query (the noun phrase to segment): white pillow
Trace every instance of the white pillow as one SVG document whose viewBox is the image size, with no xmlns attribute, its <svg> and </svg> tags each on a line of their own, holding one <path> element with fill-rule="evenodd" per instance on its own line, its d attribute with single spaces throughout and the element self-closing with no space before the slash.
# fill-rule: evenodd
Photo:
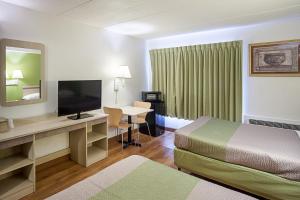
<svg viewBox="0 0 300 200">
<path fill-rule="evenodd" d="M 40 93 L 32 93 L 34 94 L 30 94 L 23 96 L 23 100 L 31 100 L 40 99 Z"/>
</svg>

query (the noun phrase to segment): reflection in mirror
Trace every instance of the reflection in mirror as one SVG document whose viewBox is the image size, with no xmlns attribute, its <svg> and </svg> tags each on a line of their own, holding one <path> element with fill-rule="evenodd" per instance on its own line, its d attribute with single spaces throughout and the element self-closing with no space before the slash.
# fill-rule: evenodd
<svg viewBox="0 0 300 200">
<path fill-rule="evenodd" d="M 6 102 L 13 102 L 25 100 L 36 100 L 41 99 L 41 64 L 42 54 L 41 50 L 36 49 L 32 49 L 11 47 L 7 46 L 6 49 L 6 58 L 5 56 L 6 64 Z"/>
</svg>

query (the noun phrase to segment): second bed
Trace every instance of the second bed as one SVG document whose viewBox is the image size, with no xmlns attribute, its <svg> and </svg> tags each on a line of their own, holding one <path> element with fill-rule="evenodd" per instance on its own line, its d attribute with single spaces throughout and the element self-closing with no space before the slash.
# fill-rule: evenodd
<svg viewBox="0 0 300 200">
<path fill-rule="evenodd" d="M 207 117 L 201 117 L 192 123 L 176 131 L 175 140 L 175 163 L 178 167 L 187 169 L 195 173 L 261 196 L 274 199 L 300 199 L 300 139 L 296 131 L 254 125 L 244 124 L 215 119 Z"/>
</svg>

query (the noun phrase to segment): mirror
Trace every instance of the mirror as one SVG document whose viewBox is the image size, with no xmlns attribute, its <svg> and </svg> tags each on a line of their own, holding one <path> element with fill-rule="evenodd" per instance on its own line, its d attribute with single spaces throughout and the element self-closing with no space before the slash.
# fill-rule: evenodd
<svg viewBox="0 0 300 200">
<path fill-rule="evenodd" d="M 30 104 L 42 102 L 46 100 L 46 96 L 44 74 L 44 44 L 30 42 L 6 39 L 1 39 L 1 71 L 0 69 L 1 76 L 1 102 L 2 106 L 10 106 Z"/>
</svg>

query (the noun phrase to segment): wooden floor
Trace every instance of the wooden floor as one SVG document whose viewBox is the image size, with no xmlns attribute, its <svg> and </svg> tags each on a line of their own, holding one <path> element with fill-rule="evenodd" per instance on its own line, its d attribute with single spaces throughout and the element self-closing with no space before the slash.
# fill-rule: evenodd
<svg viewBox="0 0 300 200">
<path fill-rule="evenodd" d="M 115 138 L 109 140 L 109 157 L 86 168 L 72 161 L 66 156 L 46 163 L 37 167 L 36 176 L 37 174 L 37 181 L 36 192 L 23 198 L 24 199 L 43 199 L 63 190 L 72 185 L 94 174 L 116 162 L 131 155 L 141 155 L 156 161 L 175 168 L 173 152 L 174 146 L 174 133 L 170 132 L 165 132 L 163 135 L 152 139 L 148 136 L 141 134 L 142 147 L 131 146 L 122 151 L 121 144 L 117 142 Z"/>
</svg>

